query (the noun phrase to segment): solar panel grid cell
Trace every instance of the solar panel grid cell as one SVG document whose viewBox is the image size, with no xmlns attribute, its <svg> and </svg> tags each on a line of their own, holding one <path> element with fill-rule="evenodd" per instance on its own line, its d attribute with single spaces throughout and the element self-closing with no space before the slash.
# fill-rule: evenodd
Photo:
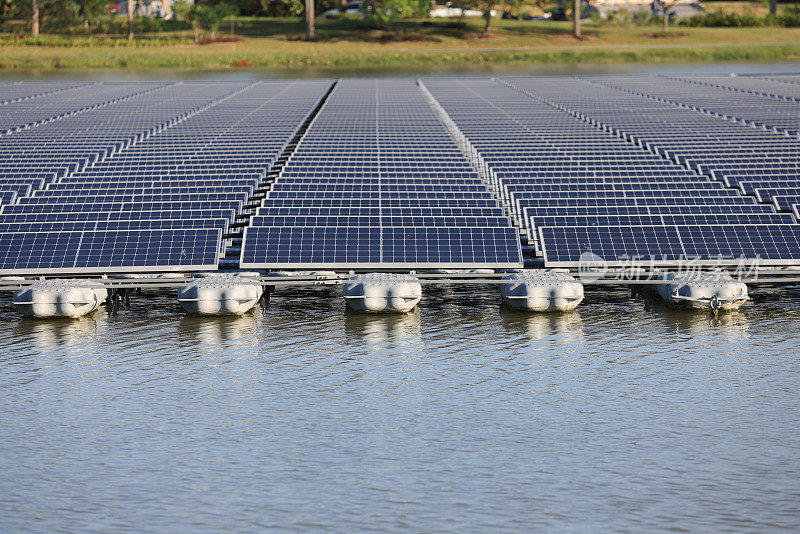
<svg viewBox="0 0 800 534">
<path fill-rule="evenodd" d="M 788 224 L 770 225 L 747 224 L 722 226 L 630 226 L 608 227 L 539 227 L 539 237 L 547 262 L 553 265 L 569 265 L 586 261 L 587 253 L 599 257 L 609 265 L 631 265 L 633 261 L 655 266 L 672 266 L 703 262 L 722 265 L 739 265 L 757 261 L 762 265 L 779 265 L 794 264 L 800 249 L 800 225 Z"/>
</svg>

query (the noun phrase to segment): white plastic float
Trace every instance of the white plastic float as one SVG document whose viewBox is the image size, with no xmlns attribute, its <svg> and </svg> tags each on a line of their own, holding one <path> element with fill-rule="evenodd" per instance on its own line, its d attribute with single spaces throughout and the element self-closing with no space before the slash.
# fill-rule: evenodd
<svg viewBox="0 0 800 534">
<path fill-rule="evenodd" d="M 509 282 L 501 284 L 501 295 L 508 305 L 515 309 L 533 311 L 571 311 L 584 299 L 584 286 L 573 277 L 563 272 L 543 270 L 526 270 L 503 277 Z"/>
<path fill-rule="evenodd" d="M 344 296 L 347 306 L 354 310 L 372 312 L 409 312 L 421 301 L 422 289 L 418 279 L 410 275 L 387 273 L 366 273 L 352 276 L 344 287 Z"/>
<path fill-rule="evenodd" d="M 746 284 L 733 279 L 729 274 L 722 272 L 686 272 L 684 273 L 664 273 L 657 279 L 664 280 L 665 284 L 656 284 L 655 290 L 663 300 L 674 306 L 682 308 L 713 310 L 736 310 L 749 298 Z"/>
<path fill-rule="evenodd" d="M 108 295 L 107 289 L 98 282 L 62 279 L 36 280 L 28 286 L 15 291 L 13 301 L 16 308 L 24 315 L 43 318 L 52 317 L 68 317 L 77 318 L 95 311 L 104 303 Z"/>
<path fill-rule="evenodd" d="M 263 294 L 263 289 L 262 285 L 242 283 L 242 279 L 259 275 L 259 273 L 243 272 L 239 273 L 198 273 L 195 280 L 185 285 L 178 290 L 178 301 L 187 312 L 195 314 L 229 314 L 242 315 L 254 307 Z"/>
</svg>

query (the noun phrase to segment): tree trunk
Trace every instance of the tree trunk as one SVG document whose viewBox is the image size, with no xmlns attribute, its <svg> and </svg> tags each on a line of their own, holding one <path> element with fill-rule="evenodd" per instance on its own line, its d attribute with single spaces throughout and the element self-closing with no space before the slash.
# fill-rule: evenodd
<svg viewBox="0 0 800 534">
<path fill-rule="evenodd" d="M 580 17 L 580 0 L 574 0 L 573 17 L 573 29 L 574 37 L 579 39 L 581 38 Z"/>
<path fill-rule="evenodd" d="M 669 13 L 666 5 L 664 5 L 663 12 L 663 33 L 668 33 L 669 27 Z"/>
<path fill-rule="evenodd" d="M 769 5 L 769 11 L 771 15 L 775 15 L 777 11 L 777 0 L 770 0 Z"/>
<path fill-rule="evenodd" d="M 79 13 L 83 20 L 84 29 L 88 31 L 89 27 L 89 19 L 87 7 L 86 0 L 81 0 L 79 4 Z"/>
<path fill-rule="evenodd" d="M 127 36 L 128 40 L 133 40 L 134 38 L 133 24 L 134 8 L 134 0 L 126 0 L 127 14 L 128 23 L 127 21 L 128 34 Z"/>
<path fill-rule="evenodd" d="M 202 27 L 199 22 L 194 22 L 193 21 L 192 26 L 194 37 L 194 41 L 197 45 L 201 42 L 202 32 Z"/>
<path fill-rule="evenodd" d="M 38 0 L 32 0 L 32 37 L 38 37 L 39 33 L 39 5 Z"/>
<path fill-rule="evenodd" d="M 315 11 L 314 0 L 305 0 L 306 23 L 307 25 L 307 39 L 311 41 L 315 40 Z"/>
<path fill-rule="evenodd" d="M 489 36 L 490 34 L 491 16 L 491 9 L 492 8 L 488 7 L 484 14 L 485 23 L 483 33 L 484 36 Z"/>
</svg>

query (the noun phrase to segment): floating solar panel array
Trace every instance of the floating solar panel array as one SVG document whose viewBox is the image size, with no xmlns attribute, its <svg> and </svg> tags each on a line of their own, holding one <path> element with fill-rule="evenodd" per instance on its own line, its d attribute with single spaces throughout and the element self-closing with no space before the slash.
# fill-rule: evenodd
<svg viewBox="0 0 800 534">
<path fill-rule="evenodd" d="M 719 84 L 703 84 L 672 78 L 644 76 L 617 77 L 596 79 L 601 83 L 666 102 L 679 104 L 725 118 L 797 137 L 800 133 L 800 106 L 795 98 L 777 98 L 752 91 L 733 91 Z"/>
<path fill-rule="evenodd" d="M 800 84 L 779 80 L 748 76 L 697 75 L 679 75 L 670 78 L 705 86 L 726 89 L 730 91 L 760 95 L 782 100 L 800 102 Z"/>
<path fill-rule="evenodd" d="M 435 268 L 520 267 L 522 262 L 518 230 L 512 227 L 500 206 L 412 80 L 347 80 L 339 82 L 306 132 L 244 234 L 241 262 L 243 268 Z"/>
<path fill-rule="evenodd" d="M 140 84 L 119 85 L 133 95 L 80 113 L 66 112 L 63 118 L 0 137 L 0 151 L 6 150 L 21 167 L 41 162 L 38 176 L 32 177 L 23 196 L 0 207 L 0 273 L 128 272 L 215 269 L 223 245 L 222 236 L 299 127 L 321 99 L 331 82 L 306 82 L 230 82 L 169 84 L 143 92 Z M 16 168 L 8 165 L 6 174 L 0 166 L 0 185 L 16 179 Z M 84 95 L 72 103 L 82 107 L 90 98 Z"/>
<path fill-rule="evenodd" d="M 756 218 L 738 216 L 727 221 L 709 218 L 695 224 L 670 225 L 668 220 L 654 226 L 651 218 L 627 229 L 608 230 L 609 226 L 591 228 L 582 220 L 568 232 L 563 228 L 539 227 L 540 244 L 547 260 L 551 265 L 574 264 L 587 252 L 614 259 L 640 257 L 659 263 L 669 264 L 679 258 L 729 264 L 758 261 L 764 264 L 800 264 L 800 247 L 795 237 L 800 226 L 793 224 L 786 226 L 785 214 L 773 214 L 776 208 L 789 212 L 794 204 L 800 202 L 797 187 L 800 140 L 744 125 L 641 95 L 629 88 L 635 83 L 631 77 L 603 78 L 596 83 L 573 79 L 507 79 L 509 84 L 537 101 L 546 103 L 583 121 L 662 157 L 663 167 L 681 165 L 686 169 L 718 179 L 742 193 L 756 196 L 722 197 L 708 204 L 700 203 L 709 215 L 760 213 Z M 695 204 L 699 194 L 686 191 L 674 193 L 672 200 Z M 657 90 L 657 85 L 643 82 L 637 78 L 640 90 Z M 727 92 L 735 99 L 741 93 Z M 736 198 L 735 205 L 726 204 Z"/>
<path fill-rule="evenodd" d="M 771 75 L 745 75 L 755 77 L 772 82 L 778 81 L 779 82 L 798 84 L 800 84 L 800 74 L 773 74 Z"/>
<path fill-rule="evenodd" d="M 231 237 L 231 222 L 248 220 L 240 250 L 232 247 L 242 268 L 291 269 L 356 269 L 509 268 L 522 266 L 518 224 L 548 266 L 576 267 L 599 258 L 614 266 L 646 262 L 652 266 L 744 264 L 800 265 L 800 139 L 793 137 L 800 129 L 800 76 L 779 75 L 729 78 L 720 76 L 567 78 L 431 79 L 419 85 L 410 80 L 342 80 L 333 87 L 330 81 L 134 83 L 0 82 L 0 274 L 55 274 L 198 270 L 215 268 Z"/>
<path fill-rule="evenodd" d="M 138 83 L 111 83 L 95 85 L 89 88 L 79 88 L 62 92 L 53 92 L 34 99 L 28 99 L 9 103 L 3 106 L 0 118 L 0 134 L 4 134 L 91 111 L 154 91 L 165 88 L 166 84 L 151 82 L 140 82 Z"/>
<path fill-rule="evenodd" d="M 0 105 L 31 99 L 54 93 L 79 89 L 82 87 L 87 87 L 94 84 L 90 83 L 72 82 L 6 82 L 0 84 Z"/>
</svg>

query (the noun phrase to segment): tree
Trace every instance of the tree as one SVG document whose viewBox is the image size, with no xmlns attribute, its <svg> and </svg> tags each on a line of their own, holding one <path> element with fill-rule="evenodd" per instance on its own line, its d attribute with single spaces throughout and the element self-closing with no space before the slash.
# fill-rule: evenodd
<svg viewBox="0 0 800 534">
<path fill-rule="evenodd" d="M 193 29 L 195 42 L 200 43 L 202 39 L 203 28 L 208 28 L 211 32 L 212 38 L 215 36 L 220 24 L 225 18 L 233 16 L 237 13 L 237 7 L 226 4 L 211 5 L 193 4 L 189 4 L 182 0 L 172 6 L 174 12 L 179 16 L 191 24 Z"/>
<path fill-rule="evenodd" d="M 277 17 L 304 16 L 305 12 L 305 5 L 304 0 L 259 0 L 259 5 L 264 16 Z"/>
<path fill-rule="evenodd" d="M 85 30 L 89 31 L 90 22 L 105 13 L 108 4 L 106 0 L 77 0 L 77 11 L 74 12 L 74 19 L 78 22 L 82 22 Z M 59 2 L 63 4 L 65 2 Z"/>
<path fill-rule="evenodd" d="M 311 41 L 315 40 L 315 11 L 314 0 L 305 0 L 305 15 L 307 30 L 307 39 Z"/>
<path fill-rule="evenodd" d="M 777 12 L 777 0 L 769 0 L 769 13 L 774 16 Z"/>
<path fill-rule="evenodd" d="M 89 27 L 89 16 L 87 2 L 86 0 L 79 0 L 78 9 L 78 15 L 82 17 L 84 26 L 87 31 Z"/>
<path fill-rule="evenodd" d="M 523 8 L 527 5 L 535 5 L 540 3 L 527 0 L 505 0 L 503 3 L 503 12 L 517 18 L 521 17 L 523 12 Z"/>
<path fill-rule="evenodd" d="M 491 23 L 493 7 L 493 2 L 490 0 L 486 0 L 478 2 L 477 7 L 483 14 L 484 21 L 483 36 L 486 37 L 490 35 L 491 27 Z"/>
<path fill-rule="evenodd" d="M 661 11 L 663 16 L 663 32 L 666 33 L 669 31 L 669 20 L 670 16 L 673 12 L 674 7 L 678 4 L 678 0 L 657 0 L 656 4 Z"/>
<path fill-rule="evenodd" d="M 573 34 L 576 39 L 581 39 L 581 22 L 580 24 L 581 11 L 580 0 L 574 0 L 573 13 Z"/>
<path fill-rule="evenodd" d="M 126 0 L 127 16 L 127 25 L 128 33 L 127 37 L 129 41 L 134 39 L 133 21 L 134 15 L 134 0 Z"/>
<path fill-rule="evenodd" d="M 385 29 L 399 32 L 398 22 L 405 18 L 415 16 L 424 16 L 429 12 L 430 8 L 429 0 L 371 0 L 363 4 L 365 19 L 374 25 Z"/>
<path fill-rule="evenodd" d="M 31 23 L 32 23 L 31 29 L 31 33 L 33 37 L 38 37 L 39 33 L 39 4 L 38 0 L 32 0 L 32 5 L 31 3 L 32 11 Z"/>
<path fill-rule="evenodd" d="M 463 25 L 464 21 L 464 14 L 465 10 L 471 10 L 480 11 L 484 20 L 483 35 L 489 37 L 491 30 L 491 22 L 493 9 L 498 2 L 494 2 L 491 0 L 455 0 L 451 2 L 449 6 L 460 9 L 460 14 L 458 18 L 459 25 Z M 525 0 L 517 0 L 522 4 Z M 429 4 L 425 7 L 429 10 Z M 424 15 L 424 12 L 417 15 Z"/>
</svg>

